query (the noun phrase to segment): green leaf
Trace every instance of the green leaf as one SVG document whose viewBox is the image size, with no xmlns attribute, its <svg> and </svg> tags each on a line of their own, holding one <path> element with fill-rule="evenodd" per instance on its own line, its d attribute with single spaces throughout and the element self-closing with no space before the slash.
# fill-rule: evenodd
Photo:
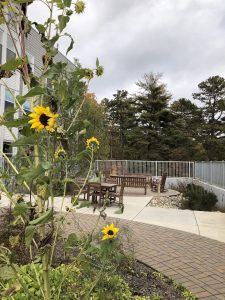
<svg viewBox="0 0 225 300">
<path fill-rule="evenodd" d="M 25 95 L 23 96 L 26 97 L 31 97 L 44 94 L 45 92 L 46 94 L 46 89 L 38 86 L 37 86 L 33 88 Z"/>
<path fill-rule="evenodd" d="M 90 126 L 91 125 L 90 120 L 89 122 L 86 118 L 85 120 L 83 120 L 84 127 L 86 128 Z"/>
<path fill-rule="evenodd" d="M 14 235 L 9 236 L 9 242 L 12 248 L 13 248 L 19 244 L 20 238 L 19 234 L 17 235 L 14 236 Z"/>
<path fill-rule="evenodd" d="M 22 202 L 21 203 L 17 203 L 14 208 L 13 213 L 16 216 L 24 216 L 26 214 L 29 207 L 27 204 L 28 203 Z"/>
<path fill-rule="evenodd" d="M 20 65 L 24 63 L 24 60 L 21 58 L 14 58 L 16 59 L 12 59 L 7 62 L 4 64 L 0 66 L 0 69 L 3 70 L 10 71 L 8 70 L 13 70 L 17 69 Z"/>
<path fill-rule="evenodd" d="M 53 38 L 43 43 L 43 47 L 47 50 L 48 53 L 55 44 L 59 38 L 60 37 L 57 33 Z"/>
<path fill-rule="evenodd" d="M 44 33 L 46 30 L 45 26 L 41 24 L 39 24 L 35 22 L 32 24 L 34 24 L 39 33 Z"/>
<path fill-rule="evenodd" d="M 96 62 L 96 66 L 98 69 L 99 65 L 99 59 L 97 57 Z"/>
<path fill-rule="evenodd" d="M 27 124 L 28 121 L 27 117 L 23 117 L 18 119 L 13 120 L 9 120 L 9 121 L 3 119 L 0 123 L 0 125 L 3 125 L 9 128 L 15 127 L 19 127 Z"/>
<path fill-rule="evenodd" d="M 47 162 L 42 162 L 41 165 L 43 169 L 47 170 L 51 168 L 52 164 L 51 162 L 45 161 Z"/>
<path fill-rule="evenodd" d="M 58 77 L 59 74 L 66 68 L 67 64 L 67 63 L 62 62 L 58 62 L 58 63 L 52 65 L 52 66 L 40 77 L 45 78 L 53 79 L 55 75 L 56 76 Z"/>
<path fill-rule="evenodd" d="M 16 275 L 14 271 L 13 271 L 11 267 L 7 266 L 1 266 L 0 278 L 1 278 L 5 280 L 11 279 L 16 277 Z"/>
<path fill-rule="evenodd" d="M 30 3 L 34 1 L 32 0 L 15 0 L 16 3 L 21 4 L 26 3 Z"/>
<path fill-rule="evenodd" d="M 26 99 L 24 96 L 18 95 L 17 94 L 16 98 L 20 105 L 23 105 L 25 103 Z"/>
<path fill-rule="evenodd" d="M 80 209 L 84 207 L 88 207 L 89 209 L 90 205 L 90 202 L 88 201 L 83 201 L 78 205 L 80 206 L 76 207 L 76 209 Z"/>
<path fill-rule="evenodd" d="M 75 233 L 71 233 L 71 235 L 70 233 L 64 245 L 65 248 L 69 248 L 74 247 L 77 245 L 78 239 L 77 235 Z"/>
<path fill-rule="evenodd" d="M 53 209 L 49 210 L 45 212 L 38 218 L 29 222 L 30 225 L 39 225 L 44 224 L 50 221 L 53 217 L 53 210 L 51 210 Z"/>
<path fill-rule="evenodd" d="M 71 2 L 73 1 L 69 0 L 63 0 L 64 4 L 66 7 L 70 7 L 71 6 Z"/>
<path fill-rule="evenodd" d="M 35 232 L 36 226 L 32 225 L 28 225 L 25 229 L 25 243 L 27 247 L 29 247 L 31 243 Z"/>
<path fill-rule="evenodd" d="M 17 176 L 22 179 L 28 182 L 30 182 L 37 178 L 38 177 L 45 172 L 45 170 L 40 164 L 38 167 L 28 168 L 30 169 L 26 168 L 22 169 L 18 175 Z"/>
<path fill-rule="evenodd" d="M 12 143 L 12 146 L 20 146 L 29 145 L 33 145 L 37 144 L 37 139 L 39 135 L 37 134 L 33 134 L 32 136 L 24 137 L 21 138 Z"/>
<path fill-rule="evenodd" d="M 67 55 L 69 51 L 73 49 L 74 44 L 74 40 L 70 34 L 66 33 L 64 35 L 69 37 L 71 41 L 69 46 L 66 52 L 66 56 Z"/>
<path fill-rule="evenodd" d="M 62 0 L 53 0 L 54 4 L 55 2 L 56 4 L 59 9 L 63 9 L 64 7 Z"/>
<path fill-rule="evenodd" d="M 59 24 L 59 28 L 60 32 L 62 32 L 66 26 L 70 19 L 69 16 L 58 15 L 60 16 L 58 16 Z"/>
</svg>

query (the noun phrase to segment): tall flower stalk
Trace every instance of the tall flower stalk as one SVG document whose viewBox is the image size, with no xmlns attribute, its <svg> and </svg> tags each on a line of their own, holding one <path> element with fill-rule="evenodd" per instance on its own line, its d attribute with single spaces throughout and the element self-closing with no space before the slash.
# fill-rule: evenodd
<svg viewBox="0 0 225 300">
<path fill-rule="evenodd" d="M 56 45 L 61 37 L 67 37 L 70 42 L 68 46 L 67 53 L 73 48 L 74 41 L 70 34 L 65 33 L 65 29 L 73 13 L 81 14 L 86 6 L 83 1 L 77 0 L 74 11 L 72 1 L 53 1 L 41 0 L 39 5 L 45 5 L 49 10 L 49 16 L 44 23 L 33 22 L 40 36 L 41 45 L 45 52 L 42 58 L 43 66 L 33 66 L 42 71 L 40 77 L 33 73 L 30 63 L 26 54 L 26 40 L 31 30 L 31 22 L 26 14 L 28 5 L 33 5 L 31 1 L 22 1 L 18 4 L 11 0 L 1 2 L 0 10 L 1 20 L 5 25 L 15 47 L 17 57 L 0 66 L 1 70 L 1 80 L 5 88 L 11 92 L 5 78 L 19 72 L 27 91 L 25 95 L 14 96 L 15 108 L 11 113 L 6 112 L 1 119 L 0 124 L 8 127 L 14 141 L 14 146 L 18 148 L 18 157 L 20 154 L 22 163 L 18 166 L 14 164 L 10 158 L 0 150 L 0 154 L 6 159 L 11 170 L 16 176 L 19 186 L 23 185 L 30 196 L 31 200 L 29 209 L 35 210 L 34 218 L 24 221 L 27 225 L 25 229 L 25 241 L 30 250 L 31 259 L 33 245 L 39 249 L 42 263 L 43 282 L 37 275 L 37 271 L 33 265 L 41 292 L 46 300 L 52 300 L 50 275 L 53 256 L 61 220 L 54 218 L 54 183 L 59 177 L 64 185 L 64 192 L 61 209 L 66 195 L 68 175 L 68 166 L 71 159 L 78 160 L 79 153 L 73 153 L 67 156 L 69 140 L 74 130 L 82 132 L 78 126 L 77 120 L 83 105 L 89 82 L 95 74 L 99 77 L 103 72 L 103 68 L 96 60 L 96 69 L 92 70 L 80 67 L 69 73 L 67 68 L 67 64 L 62 62 L 54 63 L 54 58 L 58 51 Z M 95 148 L 100 146 L 97 139 L 92 138 L 87 148 L 84 144 L 84 159 L 88 157 L 90 166 L 87 172 L 85 183 L 91 171 Z M 0 181 L 0 188 L 16 208 L 16 204 L 3 181 Z M 78 91 L 73 91 L 73 87 L 69 85 L 69 79 L 76 75 Z M 28 99 L 30 103 L 31 113 L 27 114 L 23 107 L 24 102 Z M 17 138 L 13 132 L 12 127 L 19 128 L 22 136 Z M 14 118 L 15 113 L 20 111 L 22 115 L 18 119 Z M 70 88 L 76 95 L 77 99 L 67 92 Z M 60 157 L 58 149 L 66 155 Z M 47 80 L 51 82 L 50 87 L 46 85 Z M 59 14 L 54 18 L 54 10 Z M 66 167 L 66 169 L 61 169 L 60 165 Z M 12 266 L 13 271 L 19 271 Z M 10 14 L 13 18 L 7 18 Z M 80 196 L 79 192 L 76 199 Z"/>
</svg>

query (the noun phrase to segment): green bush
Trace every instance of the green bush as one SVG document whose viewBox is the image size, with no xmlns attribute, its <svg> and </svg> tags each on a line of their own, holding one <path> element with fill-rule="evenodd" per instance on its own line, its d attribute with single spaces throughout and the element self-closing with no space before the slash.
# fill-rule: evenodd
<svg viewBox="0 0 225 300">
<path fill-rule="evenodd" d="M 215 209 L 215 206 L 218 200 L 215 194 L 211 192 L 206 191 L 203 187 L 196 185 L 192 184 L 188 184 L 185 191 L 183 193 L 183 199 L 182 208 L 187 209 L 203 211 L 211 211 Z"/>
</svg>

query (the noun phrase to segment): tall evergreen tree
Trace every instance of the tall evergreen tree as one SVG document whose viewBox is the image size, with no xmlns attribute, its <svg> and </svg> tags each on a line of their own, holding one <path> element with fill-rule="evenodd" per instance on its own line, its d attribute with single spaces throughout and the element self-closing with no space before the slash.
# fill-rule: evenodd
<svg viewBox="0 0 225 300">
<path fill-rule="evenodd" d="M 128 96 L 128 92 L 124 90 L 118 90 L 116 94 L 113 94 L 114 98 L 110 100 L 105 98 L 102 103 L 103 103 L 106 109 L 108 117 L 108 128 L 110 139 L 111 158 L 118 159 L 128 159 L 130 149 L 128 145 L 127 133 L 134 125 L 134 120 L 135 122 L 134 116 L 135 114 L 133 108 L 133 104 L 132 99 Z"/>
<path fill-rule="evenodd" d="M 136 84 L 140 88 L 140 92 L 134 96 L 135 100 L 138 124 L 138 127 L 136 131 L 136 149 L 138 149 L 138 155 L 137 159 L 159 160 L 164 159 L 168 159 L 169 153 L 169 148 L 166 142 L 168 138 L 168 131 L 172 121 L 172 116 L 168 108 L 168 104 L 171 99 L 171 94 L 167 90 L 165 84 L 161 82 L 162 74 L 155 74 L 151 73 L 149 74 L 145 74 L 143 80 L 138 81 Z"/>
<path fill-rule="evenodd" d="M 207 158 L 206 153 L 202 144 L 200 124 L 203 122 L 202 113 L 198 106 L 197 106 L 189 100 L 184 98 L 181 98 L 171 104 L 170 108 L 174 116 L 173 127 L 173 143 L 171 147 L 170 159 L 175 160 L 203 160 Z"/>
<path fill-rule="evenodd" d="M 203 103 L 202 111 L 204 119 L 204 123 L 201 127 L 202 131 L 202 135 L 204 139 L 204 146 L 207 152 L 209 160 L 219 160 L 224 159 L 225 143 L 225 79 L 217 75 L 210 77 L 206 80 L 201 82 L 198 86 L 200 91 L 193 94 L 193 98 L 197 101 Z"/>
</svg>

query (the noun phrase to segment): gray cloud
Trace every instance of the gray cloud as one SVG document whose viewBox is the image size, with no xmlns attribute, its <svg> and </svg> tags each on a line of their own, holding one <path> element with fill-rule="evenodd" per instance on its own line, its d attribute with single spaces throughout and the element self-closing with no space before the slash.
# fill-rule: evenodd
<svg viewBox="0 0 225 300">
<path fill-rule="evenodd" d="M 148 72 L 164 72 L 163 81 L 168 84 L 168 88 L 173 95 L 174 99 L 181 97 L 190 97 L 197 88 L 197 84 L 212 75 L 218 75 L 225 76 L 225 37 L 225 2 L 221 0 L 146 0 L 139 1 L 135 0 L 123 0 L 119 1 L 107 0 L 88 0 L 86 12 L 82 15 L 74 16 L 69 24 L 67 31 L 72 34 L 76 42 L 75 47 L 69 55 L 69 59 L 78 58 L 83 66 L 94 67 L 96 56 L 105 67 L 105 73 L 103 77 L 95 79 L 91 85 L 91 90 L 96 93 L 99 100 L 105 97 L 110 97 L 118 89 L 127 89 L 131 92 L 136 91 L 135 82 Z M 60 44 L 60 48 L 64 53 L 66 49 L 65 39 Z M 34 17 L 35 9 L 30 9 L 30 15 Z"/>
</svg>

